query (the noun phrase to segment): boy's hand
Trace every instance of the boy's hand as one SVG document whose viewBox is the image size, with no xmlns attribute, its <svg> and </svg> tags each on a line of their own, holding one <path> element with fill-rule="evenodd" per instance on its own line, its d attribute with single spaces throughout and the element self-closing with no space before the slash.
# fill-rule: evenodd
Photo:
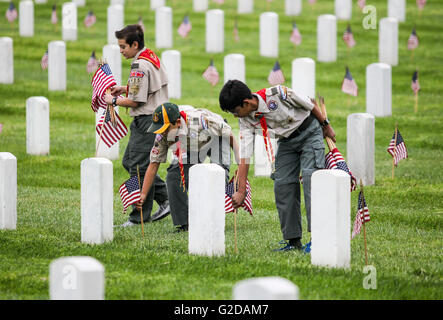
<svg viewBox="0 0 443 320">
<path fill-rule="evenodd" d="M 327 137 L 331 138 L 334 143 L 336 142 L 335 135 L 335 133 L 331 125 L 326 125 L 328 126 L 323 127 L 323 134 L 325 138 Z"/>
<path fill-rule="evenodd" d="M 140 199 L 135 205 L 137 210 L 140 211 L 141 211 L 143 205 L 146 199 L 147 195 L 144 195 L 143 193 L 141 194 L 140 195 Z"/>
<path fill-rule="evenodd" d="M 111 95 L 116 96 L 126 93 L 126 87 L 122 86 L 116 86 L 112 88 L 111 89 Z"/>
<path fill-rule="evenodd" d="M 232 197 L 232 200 L 234 208 L 235 209 L 239 208 L 243 203 L 246 196 L 246 194 L 241 192 L 238 192 L 238 191 L 234 193 Z"/>
</svg>

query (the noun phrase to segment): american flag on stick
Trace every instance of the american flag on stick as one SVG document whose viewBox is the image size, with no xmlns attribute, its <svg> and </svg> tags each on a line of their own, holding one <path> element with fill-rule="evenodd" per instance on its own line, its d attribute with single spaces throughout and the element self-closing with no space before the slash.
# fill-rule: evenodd
<svg viewBox="0 0 443 320">
<path fill-rule="evenodd" d="M 234 36 L 234 40 L 235 42 L 239 42 L 240 39 L 239 36 L 238 22 L 236 18 L 234 22 L 233 34 Z"/>
<path fill-rule="evenodd" d="M 415 28 L 413 28 L 413 29 L 410 36 L 409 36 L 407 44 L 407 49 L 409 50 L 413 50 L 418 47 L 419 43 Z"/>
<path fill-rule="evenodd" d="M 88 28 L 95 24 L 96 22 L 96 17 L 93 11 L 89 11 L 84 20 L 84 25 Z"/>
<path fill-rule="evenodd" d="M 268 77 L 268 81 L 271 86 L 282 84 L 285 82 L 285 79 L 279 63 L 280 62 L 276 61 L 273 68 L 270 72 L 269 76 Z"/>
<path fill-rule="evenodd" d="M 397 128 L 396 129 L 393 136 L 387 149 L 387 151 L 393 158 L 393 162 L 395 166 L 397 166 L 400 160 L 408 158 L 408 153 L 402 136 Z"/>
<path fill-rule="evenodd" d="M 95 113 L 100 107 L 105 108 L 108 106 L 103 97 L 106 90 L 116 85 L 116 83 L 109 66 L 107 63 L 100 63 L 99 67 L 92 78 L 91 85 L 92 83 L 93 91 L 91 106 L 92 109 Z"/>
<path fill-rule="evenodd" d="M 419 10 L 423 10 L 426 3 L 426 0 L 416 0 L 417 8 L 418 6 Z"/>
<path fill-rule="evenodd" d="M 412 77 L 411 88 L 413 91 L 415 95 L 417 95 L 419 90 L 420 90 L 420 87 L 418 79 L 418 71 L 415 71 Z"/>
<path fill-rule="evenodd" d="M 234 176 L 226 186 L 225 191 L 225 212 L 227 213 L 234 212 L 234 209 L 232 201 L 232 197 L 235 192 L 234 187 Z M 252 198 L 252 190 L 248 178 L 246 181 L 246 196 L 242 206 L 243 209 L 250 213 L 250 215 L 253 215 Z"/>
<path fill-rule="evenodd" d="M 119 116 L 112 106 L 109 106 L 105 111 L 103 115 L 102 115 L 97 123 L 96 127 L 96 131 L 99 135 L 101 140 L 110 148 L 111 147 L 128 133 L 128 129 L 127 128 Z"/>
<path fill-rule="evenodd" d="M 361 10 L 363 10 L 363 9 L 366 5 L 366 0 L 358 0 L 358 2 L 357 2 L 359 7 L 360 7 Z"/>
<path fill-rule="evenodd" d="M 354 225 L 352 233 L 352 239 L 358 234 L 360 233 L 362 225 L 370 221 L 370 215 L 369 210 L 367 206 L 363 192 L 364 191 L 360 191 L 359 194 L 358 198 L 358 202 L 357 213 L 355 218 Z"/>
<path fill-rule="evenodd" d="M 189 19 L 189 17 L 190 16 L 186 15 L 185 16 L 177 31 L 179 35 L 183 38 L 186 38 L 191 30 L 192 29 L 192 25 Z"/>
<path fill-rule="evenodd" d="M 202 75 L 204 79 L 205 79 L 213 86 L 215 86 L 219 81 L 219 74 L 214 64 L 213 59 L 211 59 L 210 64 L 207 69 L 206 69 Z"/>
<path fill-rule="evenodd" d="M 46 51 L 42 57 L 41 62 L 41 67 L 44 71 L 45 70 L 48 68 L 48 50 L 46 50 Z"/>
<path fill-rule="evenodd" d="M 347 46 L 347 47 L 351 48 L 355 46 L 356 44 L 350 25 L 349 24 L 343 35 L 343 39 Z"/>
<path fill-rule="evenodd" d="M 358 94 L 358 89 L 357 85 L 350 72 L 348 67 L 346 67 L 346 73 L 343 81 L 341 90 L 345 93 L 355 96 L 359 95 Z"/>
<path fill-rule="evenodd" d="M 290 41 L 296 46 L 301 44 L 302 38 L 298 28 L 297 27 L 296 23 L 294 21 L 293 25 L 292 34 L 291 32 Z"/>
<path fill-rule="evenodd" d="M 14 22 L 17 18 L 18 14 L 17 10 L 12 1 L 11 1 L 9 6 L 6 12 L 5 16 L 9 23 L 10 23 Z"/>
<path fill-rule="evenodd" d="M 93 51 L 89 59 L 88 58 L 87 67 L 87 71 L 88 73 L 92 73 L 96 71 L 98 67 L 98 62 L 95 55 L 95 51 Z"/>
<path fill-rule="evenodd" d="M 51 23 L 55 25 L 55 23 L 56 25 L 58 21 L 56 9 L 56 5 L 54 4 L 52 8 L 51 19 Z"/>
<path fill-rule="evenodd" d="M 127 207 L 139 201 L 140 201 L 140 188 L 139 181 L 137 175 L 134 175 L 129 179 L 122 184 L 119 189 L 119 193 L 123 204 L 124 212 L 126 212 Z"/>
</svg>

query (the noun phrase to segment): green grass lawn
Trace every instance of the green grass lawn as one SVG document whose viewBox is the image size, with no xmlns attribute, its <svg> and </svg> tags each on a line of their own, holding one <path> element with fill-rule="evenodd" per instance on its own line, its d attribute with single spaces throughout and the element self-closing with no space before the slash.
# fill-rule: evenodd
<svg viewBox="0 0 443 320">
<path fill-rule="evenodd" d="M 35 37 L 23 38 L 18 35 L 18 20 L 11 27 L 4 17 L 0 19 L 0 36 L 12 37 L 14 50 L 14 85 L 0 85 L 0 123 L 4 124 L 0 137 L 0 152 L 10 152 L 18 158 L 17 231 L 0 230 L 0 299 L 49 299 L 49 263 L 62 256 L 92 256 L 105 265 L 106 299 L 230 299 L 235 282 L 251 277 L 279 276 L 289 279 L 300 287 L 300 299 L 442 299 L 443 188 L 443 119 L 441 114 L 443 50 L 442 32 L 443 2 L 429 1 L 419 19 L 415 1 L 408 1 L 407 21 L 399 25 L 399 65 L 392 68 L 392 116 L 375 120 L 376 184 L 365 188 L 366 199 L 371 213 L 371 221 L 366 227 L 369 261 L 377 270 L 377 290 L 363 289 L 364 246 L 362 234 L 352 240 L 351 266 L 349 270 L 320 268 L 311 265 L 309 254 L 272 252 L 282 238 L 274 198 L 272 179 L 250 177 L 253 190 L 254 217 L 242 211 L 238 216 L 238 254 L 234 254 L 234 221 L 231 213 L 226 216 L 226 253 L 223 257 L 207 258 L 188 254 L 187 233 L 174 234 L 171 217 L 144 226 L 145 238 L 141 238 L 141 228 L 114 229 L 114 241 L 101 245 L 87 245 L 80 242 L 80 161 L 95 154 L 95 117 L 90 107 L 91 92 L 90 75 L 86 73 L 86 62 L 94 49 L 101 58 L 102 47 L 106 44 L 106 0 L 86 1 L 91 4 L 78 9 L 78 41 L 67 43 L 67 90 L 63 92 L 48 92 L 47 71 L 41 70 L 40 60 L 51 40 L 61 40 L 61 23 L 54 27 L 50 22 L 52 4 L 56 2 L 60 21 L 62 0 L 35 6 Z M 186 40 L 174 32 L 174 48 L 182 53 L 182 98 L 172 102 L 206 108 L 219 113 L 218 96 L 222 82 L 212 88 L 201 76 L 212 57 L 223 80 L 223 57 L 232 52 L 246 55 L 246 81 L 253 91 L 268 86 L 267 77 L 276 60 L 259 56 L 259 13 L 270 9 L 279 13 L 280 46 L 279 61 L 286 78 L 286 85 L 291 86 L 291 61 L 298 56 L 316 58 L 316 16 L 334 12 L 333 0 L 320 0 L 312 7 L 303 0 L 303 13 L 295 19 L 304 40 L 296 50 L 289 39 L 294 19 L 284 15 L 284 0 L 276 0 L 270 4 L 263 0 L 256 0 L 254 14 L 237 16 L 237 1 L 229 0 L 221 6 L 225 11 L 225 52 L 221 54 L 205 53 L 205 15 L 192 12 L 192 1 L 167 0 L 167 4 L 173 7 L 174 30 L 178 27 L 185 14 L 189 14 L 193 29 Z M 354 1 L 351 25 L 358 45 L 348 52 L 341 38 L 348 22 L 338 21 L 338 58 L 335 63 L 316 63 L 317 90 L 325 98 L 329 117 L 337 135 L 337 147 L 346 157 L 346 119 L 350 113 L 365 112 L 365 66 L 378 61 L 378 30 L 363 30 L 362 23 L 363 15 Z M 46 96 L 50 102 L 50 153 L 47 157 L 26 155 L 26 99 L 32 96 Z M 146 26 L 145 43 L 160 55 L 162 50 L 155 49 L 154 12 L 149 10 L 149 1 L 126 0 L 125 24 L 136 23 L 141 15 Z M 401 161 L 395 172 L 395 180 L 391 179 L 392 159 L 386 151 L 397 121 L 406 143 L 410 159 Z M 123 215 L 118 186 L 129 177 L 119 161 L 114 161 L 114 224 L 121 224 L 128 218 Z M 340 91 L 347 65 L 359 87 L 359 97 L 349 97 Z M 420 92 L 418 113 L 414 113 L 414 98 L 410 86 L 412 73 L 419 69 Z M 413 56 L 406 48 L 407 39 L 415 25 L 420 43 Z M 376 6 L 378 20 L 387 15 L 387 0 L 372 0 L 367 3 Z M 87 30 L 82 22 L 89 9 L 97 14 L 97 23 Z M 230 114 L 222 113 L 237 133 L 239 124 Z M 234 42 L 233 29 L 237 17 L 241 42 Z M 352 222 L 355 216 L 358 193 L 352 192 Z M 123 61 L 123 82 L 128 78 L 130 61 Z M 120 143 L 121 157 L 128 140 L 126 136 Z M 122 118 L 128 126 L 132 118 L 122 112 Z M 165 178 L 167 164 L 161 166 L 160 175 Z M 0 12 L 5 12 L 9 4 L 1 2 Z M 309 241 L 309 233 L 304 233 L 302 243 Z M 220 6 L 210 0 L 210 9 Z"/>
</svg>

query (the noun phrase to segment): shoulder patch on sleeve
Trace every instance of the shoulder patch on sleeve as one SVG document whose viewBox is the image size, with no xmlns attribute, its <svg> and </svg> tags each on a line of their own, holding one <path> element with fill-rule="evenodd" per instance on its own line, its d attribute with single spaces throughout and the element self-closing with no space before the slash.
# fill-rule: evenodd
<svg viewBox="0 0 443 320">
<path fill-rule="evenodd" d="M 287 98 L 287 87 L 285 86 L 280 86 L 282 85 L 278 86 L 278 89 L 280 97 L 282 100 L 286 100 Z"/>
</svg>

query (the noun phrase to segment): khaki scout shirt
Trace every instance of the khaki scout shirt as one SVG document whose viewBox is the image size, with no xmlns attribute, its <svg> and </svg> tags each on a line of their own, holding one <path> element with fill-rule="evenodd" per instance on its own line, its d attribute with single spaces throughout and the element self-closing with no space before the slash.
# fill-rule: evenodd
<svg viewBox="0 0 443 320">
<path fill-rule="evenodd" d="M 143 48 L 134 58 L 131 67 L 130 75 L 128 81 L 128 98 L 134 101 L 141 103 L 137 108 L 130 108 L 129 115 L 133 117 L 141 115 L 151 115 L 157 107 L 168 100 L 168 80 L 165 67 L 161 62 L 160 69 L 158 69 L 150 62 L 143 59 L 139 59 L 139 55 L 147 48 Z"/>
<path fill-rule="evenodd" d="M 186 138 L 186 143 L 183 142 L 182 147 L 182 155 L 185 156 L 186 150 L 197 152 L 211 140 L 211 136 L 223 136 L 229 138 L 231 132 L 231 128 L 220 115 L 211 112 L 205 109 L 198 109 L 188 106 L 179 106 L 179 110 L 185 112 L 187 116 L 187 121 L 182 117 L 180 117 L 181 125 L 177 134 L 181 139 L 182 142 Z M 167 141 L 167 135 L 157 134 L 150 156 L 150 162 L 158 162 L 156 163 L 166 162 L 167 156 L 168 148 L 176 143 L 175 141 Z"/>
<path fill-rule="evenodd" d="M 259 118 L 255 117 L 256 113 L 262 113 L 266 120 L 269 134 L 271 138 L 278 138 L 287 137 L 301 125 L 301 124 L 309 115 L 314 106 L 308 98 L 297 93 L 297 94 L 291 89 L 280 85 L 265 89 L 253 94 L 258 100 L 258 109 L 247 116 L 243 118 L 239 118 L 240 138 L 240 157 L 247 159 L 252 157 L 254 144 L 254 137 L 256 133 L 262 135 L 262 129 Z"/>
</svg>

